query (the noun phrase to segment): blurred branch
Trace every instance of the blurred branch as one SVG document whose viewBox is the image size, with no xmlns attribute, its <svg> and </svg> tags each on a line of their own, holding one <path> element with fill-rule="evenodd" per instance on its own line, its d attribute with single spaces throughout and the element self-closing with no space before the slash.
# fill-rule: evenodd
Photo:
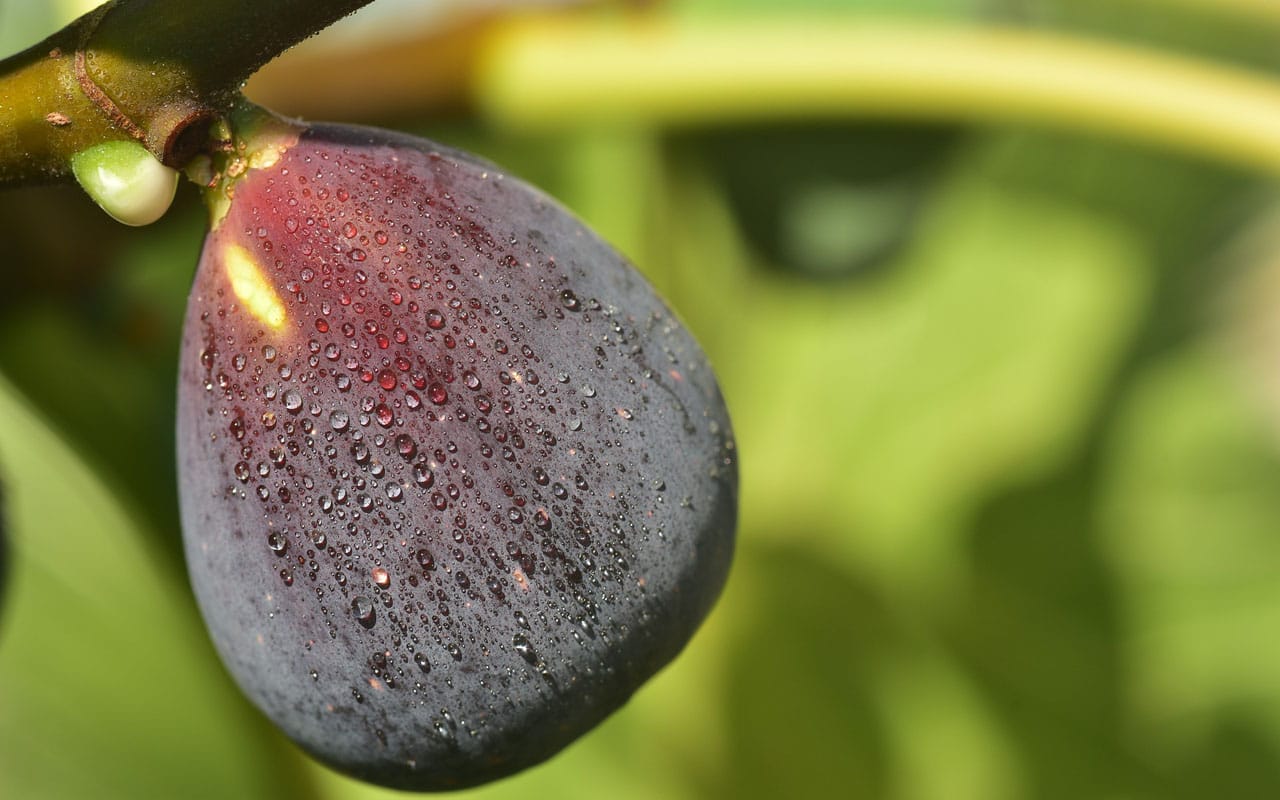
<svg viewBox="0 0 1280 800">
<path fill-rule="evenodd" d="M 513 15 L 615 12 L 621 7 L 642 6 L 635 0 L 487 0 L 481 3 L 464 0 L 434 0 L 394 16 L 367 14 L 362 24 L 338 25 L 326 36 L 309 39 L 255 73 L 243 90 L 253 102 L 287 115 L 336 121 L 383 122 L 395 123 L 423 113 L 436 114 L 469 110 L 471 79 L 483 41 L 497 24 Z M 405 9 L 406 3 L 388 8 Z"/>
<path fill-rule="evenodd" d="M 427 108 L 434 112 L 465 107 L 468 101 L 469 76 L 475 69 L 474 59 L 479 45 L 498 15 L 487 7 L 474 7 L 458 13 L 437 25 L 416 31 L 415 35 L 361 42 L 362 46 L 324 47 L 320 39 L 311 40 L 257 72 L 246 85 L 245 94 L 255 102 L 291 116 L 368 122 L 374 118 L 404 117 Z"/>
<path fill-rule="evenodd" d="M 755 118 L 849 116 L 1039 124 L 1134 140 L 1280 175 L 1280 83 L 1262 74 L 1134 46 L 1030 30 L 851 21 L 847 19 L 690 23 L 653 19 L 623 26 L 569 18 L 516 22 L 489 39 L 476 94 L 488 115 L 510 126 L 547 129 L 590 122 L 653 125 L 687 125 Z"/>
<path fill-rule="evenodd" d="M 136 139 L 168 165 L 179 166 L 202 144 L 210 121 L 229 107 L 244 80 L 275 55 L 365 4 L 370 0 L 113 0 L 33 47 L 0 62 L 0 186 L 68 178 L 70 157 L 83 149 L 108 140 Z"/>
<path fill-rule="evenodd" d="M 1181 7 L 1209 15 L 1221 17 L 1230 17 L 1248 22 L 1253 22 L 1271 27 L 1280 26 L 1280 4 L 1273 0 L 1159 0 L 1158 4 L 1150 0 L 1144 0 L 1148 4 L 1155 4 L 1166 8 L 1170 6 Z"/>
</svg>

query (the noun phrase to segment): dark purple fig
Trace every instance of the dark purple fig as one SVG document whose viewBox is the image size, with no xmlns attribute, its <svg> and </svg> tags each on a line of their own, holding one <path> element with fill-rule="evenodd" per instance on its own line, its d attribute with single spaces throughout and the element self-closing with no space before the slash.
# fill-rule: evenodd
<svg viewBox="0 0 1280 800">
<path fill-rule="evenodd" d="M 299 745 L 336 769 L 387 786 L 424 790 L 463 788 L 507 775 L 548 758 L 606 717 L 682 649 L 719 595 L 732 557 L 737 496 L 736 456 L 727 413 L 707 359 L 686 330 L 631 265 L 547 196 L 474 157 L 422 140 L 370 129 L 265 123 L 211 181 L 216 223 L 204 246 L 185 322 L 178 406 L 178 462 L 186 553 L 195 592 L 221 657 L 246 694 Z"/>
</svg>

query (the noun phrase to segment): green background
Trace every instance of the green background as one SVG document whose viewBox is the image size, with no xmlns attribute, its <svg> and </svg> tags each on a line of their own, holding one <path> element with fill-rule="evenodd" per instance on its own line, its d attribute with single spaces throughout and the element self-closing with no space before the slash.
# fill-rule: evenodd
<svg viewBox="0 0 1280 800">
<path fill-rule="evenodd" d="M 543 186 L 635 259 L 699 337 L 719 371 L 743 455 L 739 552 L 725 596 L 687 650 L 616 715 L 550 763 L 467 796 L 538 798 L 1255 798 L 1280 796 L 1280 304 L 1280 206 L 1273 179 L 1243 169 L 1064 130 L 842 116 L 730 119 L 683 126 L 563 124 L 530 132 L 469 111 L 408 103 L 366 118 L 471 150 Z M 172 427 L 179 324 L 204 225 L 195 193 L 186 185 L 169 217 L 145 231 L 116 227 L 73 187 L 0 192 L 0 468 L 10 555 L 0 617 L 0 798 L 371 798 L 391 795 L 332 774 L 300 754 L 236 693 L 207 641 L 185 579 L 177 520 Z M 1280 19 L 1263 0 L 943 0 L 816 2 L 686 0 L 656 5 L 655 13 L 733 20 L 753 13 L 888 15 L 904 21 L 1045 28 L 1246 67 L 1280 82 Z M 0 53 L 18 50 L 82 9 L 75 4 L 0 0 Z"/>
</svg>

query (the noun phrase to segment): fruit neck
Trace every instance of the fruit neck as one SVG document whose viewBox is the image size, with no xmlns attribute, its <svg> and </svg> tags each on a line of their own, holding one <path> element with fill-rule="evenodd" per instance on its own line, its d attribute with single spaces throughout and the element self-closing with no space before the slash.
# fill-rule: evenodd
<svg viewBox="0 0 1280 800">
<path fill-rule="evenodd" d="M 269 168 L 278 162 L 285 152 L 295 145 L 305 128 L 301 123 L 281 117 L 242 98 L 224 118 L 212 127 L 210 152 L 193 160 L 186 170 L 187 177 L 201 186 L 205 204 L 210 214 L 210 230 L 216 230 L 228 210 L 238 184 L 253 170 Z"/>
</svg>

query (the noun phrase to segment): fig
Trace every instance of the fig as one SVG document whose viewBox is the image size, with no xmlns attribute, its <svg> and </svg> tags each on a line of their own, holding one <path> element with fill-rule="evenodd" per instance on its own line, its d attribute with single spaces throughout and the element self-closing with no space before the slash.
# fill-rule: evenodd
<svg viewBox="0 0 1280 800">
<path fill-rule="evenodd" d="M 633 266 L 548 196 L 473 156 L 428 141 L 374 129 L 286 122 L 261 116 L 240 126 L 226 163 L 206 167 L 214 224 L 204 244 L 185 319 L 179 380 L 177 460 L 185 552 L 194 591 L 217 650 L 244 693 L 298 745 L 332 767 L 364 780 L 402 789 L 445 790 L 477 785 L 543 761 L 601 721 L 683 648 L 719 596 L 732 558 L 737 501 L 737 464 L 730 421 L 712 368 L 693 338 Z"/>
</svg>

